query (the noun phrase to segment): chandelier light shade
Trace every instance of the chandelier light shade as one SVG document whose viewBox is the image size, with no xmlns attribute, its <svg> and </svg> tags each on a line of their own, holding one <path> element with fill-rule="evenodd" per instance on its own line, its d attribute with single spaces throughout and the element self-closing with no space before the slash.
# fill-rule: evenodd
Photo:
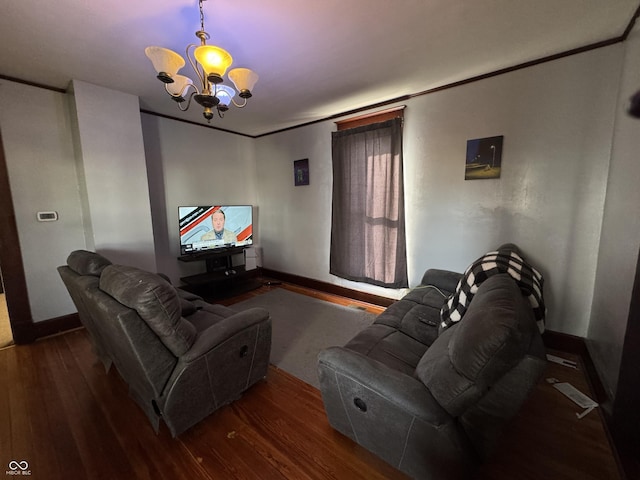
<svg viewBox="0 0 640 480">
<path fill-rule="evenodd" d="M 153 46 L 145 48 L 145 53 L 152 63 L 158 75 L 156 76 L 164 83 L 172 83 L 172 79 L 185 64 L 185 60 L 178 54 L 169 49 Z"/>
<path fill-rule="evenodd" d="M 246 106 L 248 98 L 252 97 L 252 91 L 259 77 L 254 71 L 246 68 L 236 68 L 229 71 L 228 77 L 237 89 L 224 84 L 224 76 L 233 62 L 232 56 L 225 49 L 205 43 L 211 37 L 204 29 L 203 0 L 199 0 L 201 29 L 194 34 L 200 39 L 200 45 L 190 44 L 186 47 L 185 55 L 198 78 L 198 86 L 194 83 L 192 79 L 177 72 L 185 65 L 185 59 L 172 50 L 156 46 L 150 46 L 145 49 L 146 56 L 150 59 L 157 74 L 157 78 L 164 83 L 165 90 L 177 104 L 180 111 L 185 111 L 189 108 L 192 99 L 203 107 L 203 115 L 210 122 L 214 115 L 214 109 L 220 118 L 228 110 L 231 103 L 240 108 Z M 238 104 L 234 99 L 236 91 L 243 102 Z"/>
<path fill-rule="evenodd" d="M 184 97 L 187 93 L 189 87 L 193 85 L 192 79 L 183 75 L 177 74 L 172 77 L 174 82 L 166 84 L 166 91 L 171 95 L 174 100 L 179 101 L 180 97 L 184 102 Z"/>
<path fill-rule="evenodd" d="M 217 96 L 220 102 L 218 106 L 218 110 L 226 111 L 229 107 L 230 103 L 231 103 L 236 92 L 233 88 L 226 85 L 217 85 Z"/>
<path fill-rule="evenodd" d="M 222 83 L 222 77 L 233 61 L 231 55 L 223 49 L 215 46 L 203 45 L 196 48 L 194 52 L 194 56 L 203 69 L 209 81 L 213 83 Z"/>
<path fill-rule="evenodd" d="M 251 92 L 258 79 L 258 75 L 250 69 L 244 68 L 236 68 L 229 72 L 229 77 L 238 91 L 241 98 L 249 98 L 252 96 Z"/>
</svg>

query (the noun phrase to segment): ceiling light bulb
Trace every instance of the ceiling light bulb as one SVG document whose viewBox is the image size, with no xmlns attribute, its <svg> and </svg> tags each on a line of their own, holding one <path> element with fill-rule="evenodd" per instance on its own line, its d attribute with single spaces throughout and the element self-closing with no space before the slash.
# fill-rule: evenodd
<svg viewBox="0 0 640 480">
<path fill-rule="evenodd" d="M 235 90 L 231 87 L 224 85 L 220 84 L 216 86 L 216 97 L 220 100 L 220 104 L 228 107 L 232 99 L 235 95 Z"/>
<path fill-rule="evenodd" d="M 215 46 L 205 45 L 201 45 L 194 50 L 194 55 L 199 64 L 202 66 L 207 75 L 208 80 L 213 83 L 218 83 L 222 81 L 222 77 L 233 61 L 231 55 L 223 49 Z"/>
</svg>

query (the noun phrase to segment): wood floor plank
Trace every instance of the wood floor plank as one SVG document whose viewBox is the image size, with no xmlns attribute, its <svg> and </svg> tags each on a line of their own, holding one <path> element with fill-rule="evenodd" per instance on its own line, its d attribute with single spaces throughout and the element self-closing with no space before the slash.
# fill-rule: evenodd
<svg viewBox="0 0 640 480">
<path fill-rule="evenodd" d="M 11 421 L 16 423 L 12 429 L 13 445 L 13 460 L 28 462 L 30 471 L 35 472 L 51 469 L 60 475 L 65 468 L 65 463 L 50 440 L 58 435 L 64 438 L 65 433 L 64 426 L 55 419 L 56 409 L 59 404 L 55 386 L 50 380 L 49 365 L 42 361 L 42 345 L 35 344 L 31 349 L 20 348 L 16 349 L 17 354 L 14 358 L 19 369 L 18 374 L 11 383 L 12 413 Z M 72 465 L 69 469 L 72 473 L 83 473 L 83 469 Z M 15 441 L 15 435 L 21 437 L 27 431 L 29 437 Z M 73 446 L 68 451 L 73 459 Z"/>
<path fill-rule="evenodd" d="M 83 465 L 89 478 L 103 479 L 122 478 L 135 475 L 134 466 L 129 462 L 125 453 L 102 413 L 101 400 L 94 396 L 78 368 L 72 353 L 60 335 L 51 339 L 56 348 L 55 352 L 47 349 L 47 355 L 58 355 L 57 368 L 50 369 L 50 373 L 58 385 L 62 408 L 61 414 L 68 422 Z"/>
<path fill-rule="evenodd" d="M 394 469 L 354 443 L 331 429 L 325 416 L 309 415 L 308 410 L 321 410 L 320 392 L 297 379 L 291 382 L 290 375 L 274 367 L 270 367 L 266 382 L 257 384 L 239 400 L 215 414 L 215 424 L 208 425 L 204 422 L 185 434 L 182 440 L 195 455 L 204 459 L 205 465 L 221 469 L 230 478 L 245 478 L 237 469 L 237 464 L 226 464 L 227 459 L 232 458 L 245 464 L 245 471 L 270 472 L 263 478 L 309 479 L 383 479 L 406 478 Z M 299 402 L 299 396 L 310 398 Z M 229 448 L 236 454 L 230 457 Z"/>
<path fill-rule="evenodd" d="M 291 467 L 286 458 L 279 451 L 271 449 L 269 444 L 265 449 L 263 441 L 255 438 L 255 432 L 238 417 L 232 406 L 227 406 L 214 413 L 212 417 L 185 434 L 181 439 L 184 444 L 202 464 L 205 469 L 210 472 L 216 472 L 219 478 L 227 478 L 231 480 L 251 480 L 258 471 L 263 478 L 283 479 L 292 478 L 286 474 L 291 471 Z"/>
<path fill-rule="evenodd" d="M 280 397 L 273 393 L 268 397 L 254 398 L 233 407 L 242 410 L 246 421 L 265 436 L 271 436 L 271 442 L 283 451 L 292 452 L 304 472 L 313 478 L 391 479 L 405 477 L 385 463 L 331 428 L 324 413 L 319 392 L 311 386 L 303 388 L 293 386 L 299 381 L 285 381 L 293 379 L 288 373 L 272 369 L 267 382 L 273 382 L 275 392 L 285 392 Z M 299 401 L 300 397 L 289 395 L 294 388 L 298 391 L 307 392 L 310 399 Z M 262 409 L 257 405 L 261 399 Z M 289 385 L 289 389 L 284 388 L 285 383 Z"/>
<path fill-rule="evenodd" d="M 266 380 L 259 382 L 234 403 L 219 410 L 176 439 L 172 438 L 164 424 L 156 435 L 146 416 L 129 395 L 127 386 L 113 367 L 108 374 L 94 355 L 85 330 L 78 330 L 27 345 L 0 350 L 0 470 L 12 460 L 28 460 L 34 479 L 59 480 L 74 478 L 90 479 L 253 480 L 257 478 L 281 480 L 406 479 L 404 475 L 330 427 L 318 390 L 274 366 L 270 366 Z M 505 431 L 498 445 L 498 452 L 478 471 L 477 480 L 521 479 L 526 480 L 555 479 L 618 480 L 620 475 L 598 408 L 581 419 L 576 418 L 577 406 L 543 380 Z M 544 376 L 568 382 L 588 395 L 590 390 L 580 359 L 556 351 L 561 356 L 579 361 L 578 370 L 550 363 Z M 359 303 L 342 298 L 311 292 L 312 296 L 342 304 Z M 302 287 L 282 285 L 299 293 L 310 292 Z M 255 295 L 276 287 L 262 287 L 250 294 Z"/>
<path fill-rule="evenodd" d="M 32 435 L 33 427 L 30 420 L 29 405 L 33 403 L 29 393 L 30 387 L 34 384 L 30 356 L 31 352 L 21 349 L 14 352 L 11 347 L 1 352 L 7 367 L 7 383 L 3 385 L 7 396 L 6 401 L 10 415 L 2 424 L 8 431 L 1 437 L 10 439 L 8 445 L 0 445 L 3 465 L 7 466 L 12 461 L 27 461 L 31 466 L 35 460 Z"/>
<path fill-rule="evenodd" d="M 120 445 L 128 463 L 132 465 L 135 471 L 135 478 L 153 480 L 172 479 L 179 478 L 183 475 L 189 478 L 207 478 L 204 470 L 185 452 L 181 455 L 176 455 L 174 441 L 164 424 L 157 435 L 144 413 L 129 395 L 126 385 L 118 374 L 116 368 L 112 367 L 109 374 L 105 374 L 103 365 L 96 358 L 82 332 L 75 332 L 65 336 L 65 340 L 79 370 L 100 406 L 100 411 Z M 125 459 L 117 458 L 119 462 Z"/>
<path fill-rule="evenodd" d="M 61 413 L 63 409 L 59 388 L 51 371 L 59 368 L 59 355 L 47 355 L 48 345 L 38 341 L 34 346 L 37 350 L 35 367 L 39 370 L 38 383 L 33 390 L 39 392 L 37 396 L 40 400 L 43 416 L 38 420 L 39 424 L 48 426 L 47 430 L 40 435 L 46 444 L 39 446 L 36 459 L 39 465 L 32 465 L 34 472 L 39 472 L 41 468 L 51 471 L 51 478 L 67 478 L 71 476 L 76 479 L 87 475 L 68 421 Z M 52 449 L 56 456 L 47 461 L 47 453 Z M 49 439 L 55 439 L 54 443 L 50 443 Z"/>
<path fill-rule="evenodd" d="M 556 378 L 560 381 L 570 383 L 584 393 L 590 395 L 589 387 L 579 357 L 561 352 L 549 351 L 554 354 L 578 362 L 578 370 L 549 362 L 543 377 L 515 419 L 508 425 L 497 447 L 498 454 L 482 467 L 478 477 L 482 480 L 498 480 L 517 471 L 521 479 L 538 480 L 544 471 L 553 472 L 553 480 L 572 480 L 577 478 L 588 480 L 616 480 L 620 478 L 619 469 L 607 437 L 600 411 L 596 409 L 581 419 L 577 418 L 576 413 L 583 410 L 546 382 L 546 378 Z"/>
</svg>

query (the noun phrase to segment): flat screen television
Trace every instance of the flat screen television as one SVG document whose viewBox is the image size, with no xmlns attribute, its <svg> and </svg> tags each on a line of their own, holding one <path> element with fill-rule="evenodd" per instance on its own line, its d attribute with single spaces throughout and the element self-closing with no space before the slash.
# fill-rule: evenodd
<svg viewBox="0 0 640 480">
<path fill-rule="evenodd" d="M 195 254 L 214 249 L 253 245 L 252 210 L 252 205 L 219 205 L 217 206 L 182 206 L 178 207 L 179 213 L 180 247 L 181 255 Z"/>
</svg>

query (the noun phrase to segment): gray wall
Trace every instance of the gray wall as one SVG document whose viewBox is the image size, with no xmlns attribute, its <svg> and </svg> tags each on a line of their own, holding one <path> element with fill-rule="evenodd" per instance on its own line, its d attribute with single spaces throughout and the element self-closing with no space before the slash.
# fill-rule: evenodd
<svg viewBox="0 0 640 480">
<path fill-rule="evenodd" d="M 84 248 L 85 243 L 71 132 L 71 118 L 66 95 L 46 90 L 0 80 L 0 124 L 23 261 L 32 316 L 36 322 L 74 311 L 74 307 L 55 268 L 62 264 L 71 249 Z M 38 222 L 36 218 L 37 211 L 57 211 L 60 217 L 57 222 Z"/>
<path fill-rule="evenodd" d="M 221 204 L 254 204 L 254 220 L 256 228 L 260 222 L 255 170 L 254 139 L 165 119 L 156 116 L 143 114 L 142 121 L 151 199 L 157 269 L 170 277 L 173 283 L 177 285 L 180 277 L 205 271 L 204 261 L 186 263 L 176 261 L 180 254 L 179 243 L 178 206 Z M 253 234 L 258 237 L 257 227 Z"/>
<path fill-rule="evenodd" d="M 146 165 L 138 100 L 135 96 L 74 80 L 70 90 L 71 109 L 76 127 L 72 132 L 75 140 L 79 187 L 81 194 L 87 248 L 101 253 L 115 263 L 134 265 L 150 271 L 156 271 L 156 263 Z"/>
<path fill-rule="evenodd" d="M 75 82 L 68 95 L 6 81 L 0 81 L 0 123 L 32 315 L 35 323 L 72 313 L 75 309 L 55 269 L 64 263 L 71 250 L 87 248 L 105 254 L 113 261 L 155 270 L 154 240 L 151 225 L 150 204 L 140 116 L 137 97 L 81 82 Z M 54 222 L 37 222 L 36 212 L 58 211 L 59 220 Z"/>
<path fill-rule="evenodd" d="M 405 144 L 405 174 L 410 282 L 415 285 L 426 267 L 461 270 L 482 253 L 503 241 L 516 241 L 547 278 L 548 329 L 587 337 L 605 384 L 614 392 L 618 366 L 608 360 L 619 357 L 628 308 L 631 275 L 638 251 L 637 197 L 638 169 L 634 151 L 637 127 L 625 119 L 621 109 L 639 77 L 637 32 L 630 41 L 406 101 Z M 263 266 L 365 291 L 397 297 L 404 293 L 348 282 L 328 274 L 331 195 L 330 133 L 335 127 L 330 121 L 256 139 L 248 138 L 142 114 L 142 131 L 149 188 L 136 190 L 148 198 L 153 244 L 147 227 L 142 240 L 159 269 L 175 279 L 204 267 L 178 263 L 177 205 L 200 203 L 251 203 L 256 205 L 256 241 L 261 246 Z M 74 311 L 55 270 L 71 249 L 89 247 L 98 216 L 83 218 L 83 201 L 101 188 L 86 182 L 87 192 L 82 192 L 83 164 L 74 163 L 82 142 L 74 148 L 73 118 L 83 123 L 81 113 L 71 115 L 67 95 L 0 80 L 0 118 L 30 298 L 35 321 L 54 318 Z M 463 181 L 466 139 L 505 135 L 501 180 Z M 95 200 L 111 206 L 103 209 L 112 226 L 102 237 L 112 252 L 133 251 L 134 237 L 125 231 L 119 236 L 113 220 L 124 215 L 131 200 L 114 202 L 113 194 L 103 190 Z M 126 176 L 128 153 L 118 150 L 113 159 L 107 136 L 92 143 L 96 172 L 103 172 L 109 180 Z M 310 158 L 310 186 L 293 186 L 293 160 Z M 103 102 L 113 95 L 127 113 L 139 109 L 135 97 L 102 90 Z M 34 221 L 37 210 L 58 210 L 61 221 L 44 224 Z M 136 152 L 134 186 L 147 180 Z M 102 129 L 96 119 L 88 119 L 96 135 Z M 624 65 L 623 83 L 618 99 L 618 87 Z M 108 114 L 117 121 L 121 111 Z"/>
<path fill-rule="evenodd" d="M 625 44 L 625 54 L 624 69 L 620 88 L 608 181 L 593 303 L 588 332 L 588 346 L 600 376 L 611 398 L 615 395 L 629 308 L 629 300 L 633 285 L 640 240 L 640 216 L 638 210 L 640 203 L 640 155 L 639 150 L 640 120 L 629 117 L 626 112 L 630 96 L 640 89 L 640 25 L 637 25 Z"/>
<path fill-rule="evenodd" d="M 589 322 L 613 130 L 618 81 L 623 57 L 622 45 L 616 45 L 412 99 L 406 103 L 404 139 L 405 186 L 408 260 L 410 285 L 417 285 L 426 268 L 442 268 L 461 271 L 480 255 L 506 241 L 519 244 L 531 262 L 546 276 L 546 298 L 549 308 L 548 329 L 586 337 Z M 351 282 L 329 275 L 329 255 L 331 194 L 331 121 L 257 139 L 256 162 L 260 180 L 258 199 L 261 210 L 260 241 L 264 248 L 264 266 L 386 296 L 398 297 L 404 293 Z M 501 179 L 464 181 L 466 140 L 504 134 Z M 310 186 L 293 186 L 292 161 L 301 158 L 310 158 Z"/>
</svg>

